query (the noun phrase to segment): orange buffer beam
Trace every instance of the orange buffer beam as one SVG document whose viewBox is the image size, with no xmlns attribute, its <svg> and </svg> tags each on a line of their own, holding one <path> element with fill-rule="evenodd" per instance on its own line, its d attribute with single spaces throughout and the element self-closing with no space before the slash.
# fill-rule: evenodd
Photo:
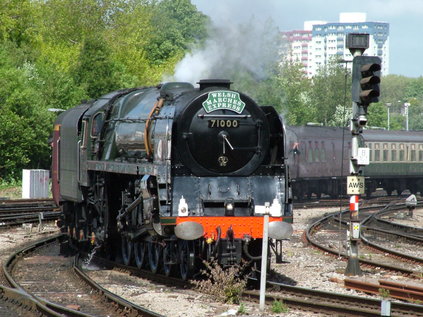
<svg viewBox="0 0 423 317">
<path fill-rule="evenodd" d="M 221 227 L 221 238 L 226 238 L 226 234 L 229 228 L 231 227 L 234 233 L 234 238 L 240 239 L 245 238 L 246 235 L 252 238 L 263 238 L 263 217 L 176 217 L 176 225 L 188 221 L 200 223 L 204 229 L 204 237 L 216 239 L 217 237 L 217 227 Z M 270 217 L 268 222 L 278 221 L 282 221 L 283 217 Z"/>
</svg>

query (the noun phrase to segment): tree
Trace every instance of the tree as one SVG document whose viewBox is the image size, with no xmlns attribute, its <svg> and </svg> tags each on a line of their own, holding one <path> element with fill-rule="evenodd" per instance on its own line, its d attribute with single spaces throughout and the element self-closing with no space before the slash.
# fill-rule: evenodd
<svg viewBox="0 0 423 317">
<path fill-rule="evenodd" d="M 408 99 L 412 99 L 412 98 L 416 101 L 423 101 L 423 77 L 418 77 L 420 78 L 415 78 L 409 79 L 409 81 L 406 89 L 405 90 L 406 95 L 404 97 Z"/>
<path fill-rule="evenodd" d="M 337 122 L 333 120 L 337 107 L 347 108 L 351 108 L 351 75 L 345 68 L 343 64 L 334 59 L 326 66 L 322 67 L 318 70 L 317 75 L 313 77 L 312 82 L 310 96 L 316 114 L 315 121 L 326 126 L 342 124 L 342 122 Z"/>
<path fill-rule="evenodd" d="M 36 0 L 38 17 L 37 22 L 37 28 L 41 37 L 43 42 L 54 43 L 60 43 L 68 45 L 73 45 L 82 44 L 85 38 L 103 32 L 106 28 L 108 21 L 109 12 L 113 12 L 117 1 L 109 0 L 104 0 L 100 1 L 96 0 Z"/>
<path fill-rule="evenodd" d="M 206 28 L 208 19 L 205 15 L 198 11 L 194 5 L 188 0 L 165 0 L 158 1 L 153 12 L 152 24 L 155 28 L 155 32 L 147 46 L 147 51 L 149 60 L 156 63 L 162 63 L 176 55 L 182 57 L 180 53 L 187 51 L 191 44 L 206 38 L 207 32 Z"/>
<path fill-rule="evenodd" d="M 0 9 L 0 41 L 11 41 L 19 46 L 27 42 L 31 41 L 34 34 L 32 34 L 34 22 L 34 12 L 31 0 L 10 0 L 2 2 Z"/>
<path fill-rule="evenodd" d="M 284 93 L 284 95 L 280 111 L 286 119 L 288 124 L 293 125 L 303 125 L 309 122 L 314 122 L 316 115 L 316 109 L 312 105 L 309 92 L 311 82 L 306 76 L 303 71 L 303 64 L 286 62 L 281 67 L 281 71 L 278 77 L 279 84 Z"/>
<path fill-rule="evenodd" d="M 12 45 L 4 45 L 0 50 L 0 100 L 1 104 L 0 111 L 0 150 L 0 178 L 13 179 L 19 176 L 22 168 L 48 168 L 49 146 L 47 141 L 51 124 L 51 118 L 43 106 L 43 99 L 39 88 L 40 80 L 36 69 L 32 63 L 28 62 L 21 64 L 19 55 L 10 54 L 16 50 Z"/>
<path fill-rule="evenodd" d="M 380 103 L 372 103 L 368 108 L 368 126 L 382 128 L 387 128 L 387 109 L 385 105 L 383 103 L 379 102 Z"/>
<path fill-rule="evenodd" d="M 84 87 L 89 97 L 94 98 L 98 97 L 106 93 L 119 88 L 119 81 L 116 75 L 116 66 L 111 57 L 111 53 L 104 39 L 96 37 L 91 36 L 86 38 L 82 47 L 80 55 L 74 72 L 76 81 L 80 85 Z"/>
<path fill-rule="evenodd" d="M 404 76 L 394 75 L 388 75 L 382 77 L 380 87 L 381 92 L 380 101 L 386 105 L 388 102 L 391 106 L 390 110 L 393 114 L 400 113 L 402 104 L 406 97 L 405 93 L 410 82 L 410 79 Z"/>
</svg>

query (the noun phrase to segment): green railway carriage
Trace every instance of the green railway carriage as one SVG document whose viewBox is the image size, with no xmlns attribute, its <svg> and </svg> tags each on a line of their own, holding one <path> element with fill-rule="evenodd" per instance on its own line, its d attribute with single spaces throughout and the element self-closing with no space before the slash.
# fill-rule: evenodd
<svg viewBox="0 0 423 317">
<path fill-rule="evenodd" d="M 385 189 L 389 195 L 395 190 L 398 194 L 407 189 L 414 193 L 423 191 L 423 132 L 419 131 L 397 131 L 375 130 L 366 130 L 363 134 L 365 144 L 370 150 L 370 165 L 363 167 L 363 175 L 368 178 L 366 184 L 368 192 L 374 191 L 377 187 L 381 187 Z"/>
</svg>

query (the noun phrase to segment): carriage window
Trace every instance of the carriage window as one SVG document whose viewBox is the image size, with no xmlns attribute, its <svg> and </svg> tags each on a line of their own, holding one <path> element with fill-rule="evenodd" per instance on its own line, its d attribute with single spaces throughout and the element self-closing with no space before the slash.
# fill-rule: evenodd
<svg viewBox="0 0 423 317">
<path fill-rule="evenodd" d="M 332 160 L 336 160 L 336 154 L 335 145 L 332 141 Z"/>
<path fill-rule="evenodd" d="M 322 162 L 326 162 L 326 155 L 325 144 L 323 140 L 321 143 L 321 147 L 320 151 L 321 155 L 320 157 Z"/>
<path fill-rule="evenodd" d="M 399 161 L 404 161 L 405 159 L 405 149 L 404 144 L 400 144 L 399 147 Z"/>
<path fill-rule="evenodd" d="M 415 160 L 416 162 L 416 146 L 415 144 L 411 144 L 410 159 L 410 161 L 414 162 Z"/>
<path fill-rule="evenodd" d="M 393 161 L 397 161 L 397 153 L 396 144 L 392 144 L 391 147 L 391 160 Z"/>
<path fill-rule="evenodd" d="M 103 113 L 99 113 L 95 115 L 92 121 L 91 136 L 93 137 L 97 137 L 99 134 L 101 130 L 103 123 Z"/>
<path fill-rule="evenodd" d="M 315 162 L 319 162 L 320 160 L 320 151 L 318 146 L 318 142 L 315 142 L 314 156 L 314 160 Z"/>
<path fill-rule="evenodd" d="M 423 144 L 419 144 L 418 147 L 418 159 L 420 162 L 423 161 Z"/>
<path fill-rule="evenodd" d="M 374 156 L 374 161 L 380 161 L 380 145 L 379 143 L 375 143 Z"/>
<path fill-rule="evenodd" d="M 309 162 L 313 162 L 313 154 L 312 143 L 310 140 L 309 142 L 307 154 L 307 161 Z"/>
<path fill-rule="evenodd" d="M 367 145 L 369 149 L 369 157 L 370 155 L 369 159 L 371 163 L 374 159 L 373 158 L 373 144 L 371 143 L 367 143 Z"/>
<path fill-rule="evenodd" d="M 350 149 L 351 151 L 351 142 L 348 142 L 348 144 L 345 144 L 344 147 L 344 159 L 347 158 L 349 158 L 351 154 Z"/>
<path fill-rule="evenodd" d="M 389 160 L 388 157 L 389 150 L 388 149 L 388 145 L 389 144 L 385 143 L 383 145 L 383 161 L 385 162 Z"/>
</svg>

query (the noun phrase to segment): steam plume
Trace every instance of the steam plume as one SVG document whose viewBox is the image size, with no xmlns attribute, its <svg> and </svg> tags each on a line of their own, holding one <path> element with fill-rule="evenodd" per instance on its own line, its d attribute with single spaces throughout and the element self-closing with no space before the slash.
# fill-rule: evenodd
<svg viewBox="0 0 423 317">
<path fill-rule="evenodd" d="M 276 62 L 278 58 L 278 42 L 279 34 L 278 30 L 271 21 L 263 22 L 258 22 L 252 19 L 247 24 L 230 26 L 229 27 L 215 26 L 210 30 L 210 36 L 201 49 L 196 49 L 186 55 L 182 61 L 178 63 L 175 69 L 175 73 L 172 79 L 178 81 L 184 81 L 195 83 L 200 79 L 213 78 L 225 78 L 230 79 L 240 72 L 249 72 L 256 80 L 264 79 L 266 75 L 266 71 L 271 64 Z"/>
</svg>

